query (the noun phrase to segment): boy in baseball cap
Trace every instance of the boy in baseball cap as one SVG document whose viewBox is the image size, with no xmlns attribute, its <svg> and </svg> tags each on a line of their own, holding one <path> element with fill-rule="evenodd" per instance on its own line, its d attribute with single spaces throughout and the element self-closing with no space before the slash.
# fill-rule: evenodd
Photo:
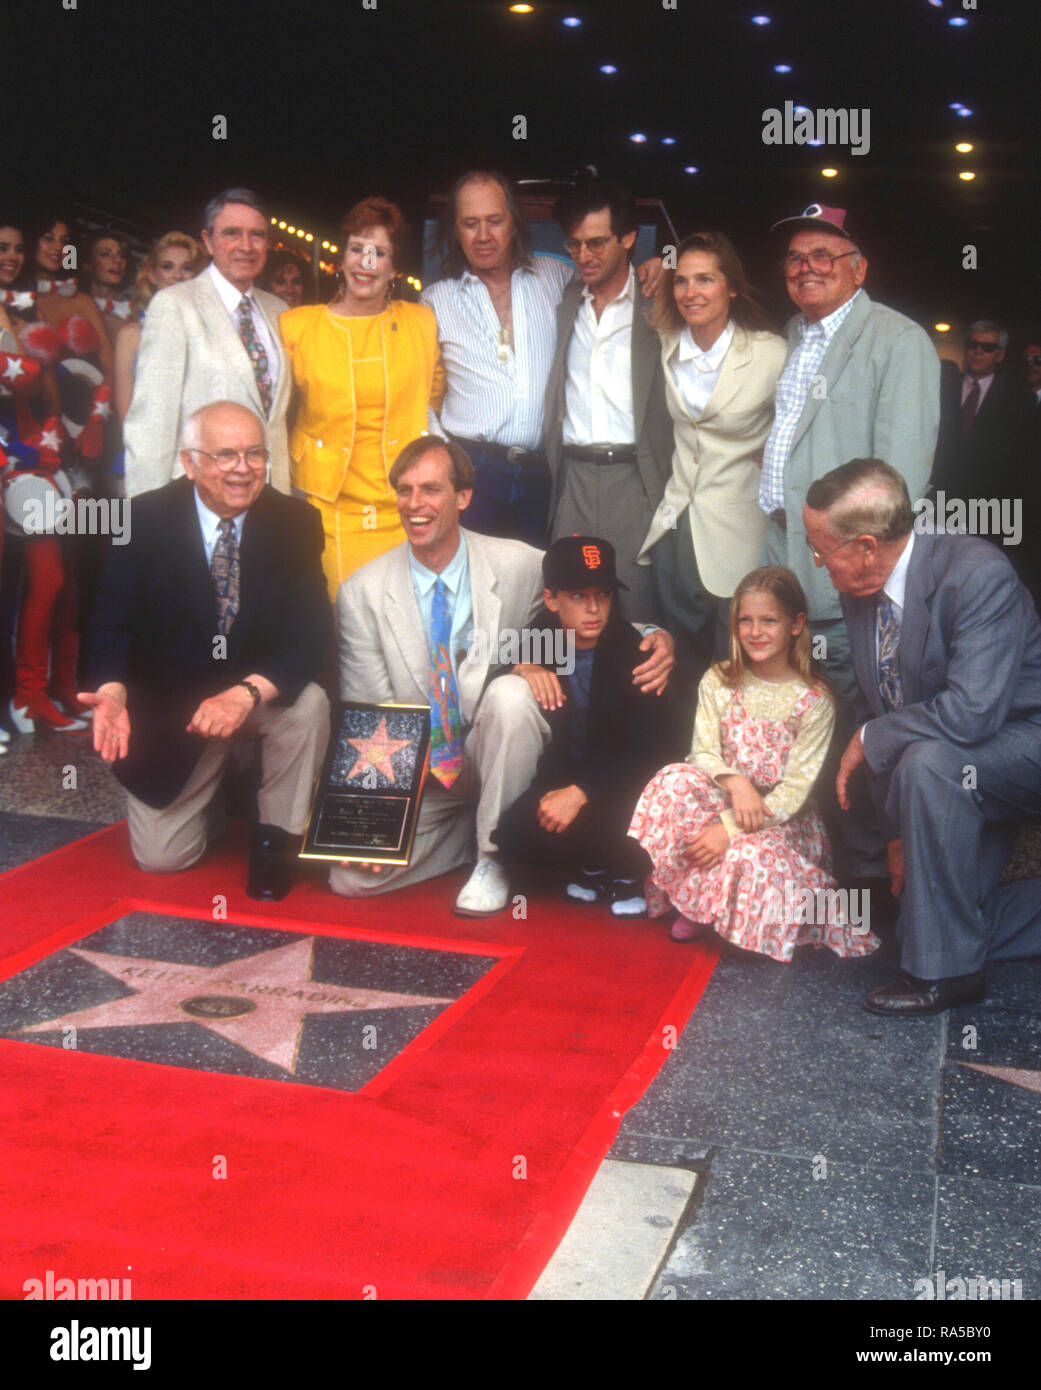
<svg viewBox="0 0 1041 1390">
<path fill-rule="evenodd" d="M 660 701 L 639 691 L 632 672 L 646 657 L 639 649 L 641 636 L 621 618 L 614 548 L 599 537 L 571 536 L 555 540 L 543 557 L 544 607 L 534 626 L 549 630 L 555 640 L 542 644 L 544 653 L 567 651 L 563 665 L 521 664 L 511 670 L 526 679 L 550 726 L 552 737 L 540 760 L 533 785 L 503 816 L 494 835 L 504 860 L 519 868 L 563 872 L 568 898 L 584 903 L 609 902 L 615 916 L 638 916 L 646 911 L 642 884 L 650 865 L 644 850 L 626 834 L 640 792 L 666 756 L 662 739 L 668 723 Z"/>
</svg>

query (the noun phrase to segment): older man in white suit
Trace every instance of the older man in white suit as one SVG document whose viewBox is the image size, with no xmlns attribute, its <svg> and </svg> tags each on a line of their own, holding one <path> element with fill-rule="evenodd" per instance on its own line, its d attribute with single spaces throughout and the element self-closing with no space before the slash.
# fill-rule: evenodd
<svg viewBox="0 0 1041 1390">
<path fill-rule="evenodd" d="M 207 205 L 202 239 L 213 263 L 196 278 L 157 293 L 147 310 L 136 368 L 134 391 L 124 427 L 126 491 L 129 497 L 161 486 L 182 473 L 178 450 L 184 422 L 195 411 L 216 400 L 230 400 L 255 412 L 264 420 L 270 459 L 268 480 L 279 492 L 290 493 L 289 461 L 285 420 L 291 380 L 281 344 L 277 321 L 287 306 L 277 297 L 253 287 L 267 256 L 268 218 L 255 194 L 242 188 L 223 191 Z"/>
</svg>

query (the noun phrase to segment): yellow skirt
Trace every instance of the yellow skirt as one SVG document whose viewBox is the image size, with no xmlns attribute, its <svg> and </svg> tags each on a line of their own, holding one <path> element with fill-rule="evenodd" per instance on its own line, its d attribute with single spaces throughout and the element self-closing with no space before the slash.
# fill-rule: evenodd
<svg viewBox="0 0 1041 1390">
<path fill-rule="evenodd" d="M 405 536 L 395 504 L 362 503 L 342 497 L 332 504 L 309 496 L 309 500 L 322 514 L 325 543 L 322 561 L 331 599 L 335 606 L 338 588 L 344 580 L 371 560 L 405 541 Z"/>
</svg>

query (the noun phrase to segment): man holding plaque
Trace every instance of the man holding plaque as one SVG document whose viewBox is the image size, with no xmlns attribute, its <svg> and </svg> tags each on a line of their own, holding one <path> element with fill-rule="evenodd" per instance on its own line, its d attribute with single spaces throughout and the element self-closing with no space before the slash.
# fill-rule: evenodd
<svg viewBox="0 0 1041 1390">
<path fill-rule="evenodd" d="M 462 529 L 459 521 L 472 496 L 474 473 L 470 458 L 460 444 L 425 435 L 405 446 L 389 472 L 407 542 L 368 564 L 344 581 L 338 595 L 341 695 L 345 701 L 412 704 L 424 699 L 431 707 L 430 768 L 409 865 L 399 869 L 347 864 L 331 869 L 330 887 L 345 896 L 363 896 L 414 883 L 477 861 L 455 904 L 461 915 L 484 916 L 503 910 L 509 902 L 509 885 L 491 838 L 500 816 L 530 785 L 550 729 L 525 680 L 513 674 L 488 682 L 496 669 L 517 663 L 514 655 L 542 605 L 541 552 L 522 542 L 485 536 Z M 671 662 L 671 638 L 657 632 L 643 641 L 650 657 L 633 674 L 648 691 L 663 688 Z"/>
<path fill-rule="evenodd" d="M 321 565 L 323 539 L 320 515 L 307 502 L 283 496 L 265 483 L 268 456 L 263 423 L 253 410 L 224 400 L 195 411 L 185 423 L 179 459 L 187 476 L 133 499 L 130 544 L 112 545 L 93 613 L 90 666 L 97 693 L 79 695 L 94 711 L 94 746 L 127 789 L 131 847 L 138 865 L 148 872 L 180 871 L 197 861 L 205 851 L 210 808 L 235 735 L 240 731 L 261 740 L 260 822 L 253 831 L 247 892 L 252 898 L 281 899 L 289 891 L 288 838 L 303 831 L 329 732 L 329 702 L 319 683 L 331 634 L 331 617 Z"/>
</svg>

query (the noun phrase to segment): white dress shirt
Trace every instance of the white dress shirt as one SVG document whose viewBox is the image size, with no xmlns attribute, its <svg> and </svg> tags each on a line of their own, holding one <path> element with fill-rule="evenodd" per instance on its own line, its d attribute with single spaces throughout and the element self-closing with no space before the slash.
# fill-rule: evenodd
<svg viewBox="0 0 1041 1390">
<path fill-rule="evenodd" d="M 574 273 L 572 265 L 552 256 L 534 256 L 532 266 L 515 269 L 511 277 L 513 344 L 501 343 L 501 325 L 484 282 L 467 269 L 458 279 L 443 279 L 422 290 L 419 301 L 433 309 L 447 382 L 439 419 L 431 413 L 432 431 L 531 451 L 542 443 L 545 395 L 556 346 L 556 310 Z"/>
<path fill-rule="evenodd" d="M 431 640 L 433 593 L 438 578 L 445 582 L 447 593 L 447 604 L 451 613 L 450 658 L 458 685 L 458 668 L 473 640 L 473 606 L 470 580 L 468 548 L 464 538 L 460 536 L 458 548 L 451 561 L 439 574 L 430 570 L 419 561 L 410 548 L 408 554 L 410 573 L 428 648 Z"/>
<path fill-rule="evenodd" d="M 281 351 L 274 339 L 265 316 L 253 297 L 251 288 L 245 292 L 250 302 L 252 319 L 257 336 L 266 354 L 273 398 L 278 383 L 281 367 Z M 231 317 L 235 331 L 238 337 L 240 320 L 238 308 L 244 292 L 232 285 L 211 263 L 207 270 L 222 302 Z"/>
<path fill-rule="evenodd" d="M 630 265 L 625 286 L 619 295 L 605 306 L 598 321 L 593 306 L 593 292 L 587 287 L 583 290 L 567 350 L 565 392 L 565 414 L 562 437 L 563 445 L 632 445 L 635 441 L 632 389 L 631 347 L 637 276 Z"/>
<path fill-rule="evenodd" d="M 982 404 L 994 380 L 994 372 L 977 379 L 967 372 L 963 375 L 963 383 L 961 399 L 963 406 L 975 382 L 979 388 L 979 397 L 977 405 L 977 411 Z"/>
<path fill-rule="evenodd" d="M 735 330 L 733 322 L 728 320 L 726 327 L 709 349 L 702 351 L 695 342 L 689 324 L 682 331 L 677 351 L 671 356 L 668 364 L 678 393 L 691 419 L 697 420 L 707 404 L 718 380 L 724 359 L 733 339 Z"/>
</svg>

